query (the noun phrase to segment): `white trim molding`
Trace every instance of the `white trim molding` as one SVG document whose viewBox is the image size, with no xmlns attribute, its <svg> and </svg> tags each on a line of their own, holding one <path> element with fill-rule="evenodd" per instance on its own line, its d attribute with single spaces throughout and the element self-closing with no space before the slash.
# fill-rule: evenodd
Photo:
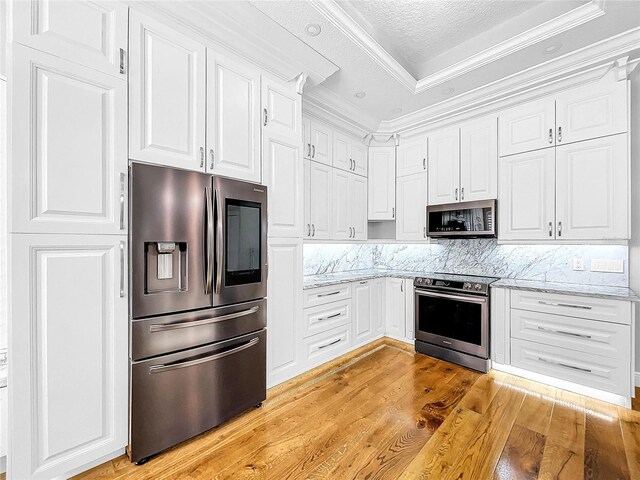
<svg viewBox="0 0 640 480">
<path fill-rule="evenodd" d="M 489 64 L 523 49 L 581 25 L 605 14 L 604 0 L 593 0 L 532 28 L 423 78 L 417 79 L 412 75 L 355 20 L 334 0 L 307 0 L 311 5 L 344 35 L 402 85 L 413 93 L 417 94 Z"/>
</svg>

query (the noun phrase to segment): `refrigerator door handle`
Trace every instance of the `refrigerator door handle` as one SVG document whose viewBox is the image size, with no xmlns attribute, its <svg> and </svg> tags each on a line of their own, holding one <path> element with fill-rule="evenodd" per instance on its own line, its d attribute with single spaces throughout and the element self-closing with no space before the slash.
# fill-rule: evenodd
<svg viewBox="0 0 640 480">
<path fill-rule="evenodd" d="M 205 188 L 206 198 L 206 243 L 205 248 L 206 256 L 205 291 L 206 294 L 212 294 L 212 289 L 213 278 L 214 260 L 212 251 L 214 240 L 214 218 L 213 209 L 212 190 L 209 186 Z"/>
<path fill-rule="evenodd" d="M 217 225 L 216 252 L 217 256 L 216 275 L 215 294 L 221 294 L 222 285 L 223 255 L 222 244 L 223 246 L 223 212 L 221 196 L 219 190 L 216 190 L 215 195 L 217 218 Z"/>
</svg>

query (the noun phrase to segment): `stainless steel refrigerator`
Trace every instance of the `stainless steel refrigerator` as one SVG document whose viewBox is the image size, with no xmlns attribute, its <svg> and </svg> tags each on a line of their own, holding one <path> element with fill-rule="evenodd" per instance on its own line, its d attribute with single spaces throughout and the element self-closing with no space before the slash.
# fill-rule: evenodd
<svg viewBox="0 0 640 480">
<path fill-rule="evenodd" d="M 266 397 L 266 298 L 267 272 L 267 194 L 264 186 L 184 170 L 133 163 L 130 172 L 131 297 L 130 368 L 130 435 L 129 456 L 133 462 L 142 463 L 150 456 L 205 431 L 262 402 Z"/>
</svg>

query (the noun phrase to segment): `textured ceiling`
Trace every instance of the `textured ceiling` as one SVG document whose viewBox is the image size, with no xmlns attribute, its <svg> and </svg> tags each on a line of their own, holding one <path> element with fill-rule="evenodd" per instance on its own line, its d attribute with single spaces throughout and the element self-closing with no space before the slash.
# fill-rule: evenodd
<svg viewBox="0 0 640 480">
<path fill-rule="evenodd" d="M 479 35 L 543 3 L 542 1 L 525 0 L 519 1 L 491 0 L 447 0 L 435 1 L 431 0 L 413 1 L 384 0 L 376 1 L 349 1 L 339 0 L 338 4 L 390 53 L 417 79 L 426 75 L 425 66 L 429 60 L 442 54 L 453 47 Z M 578 5 L 585 1 L 565 2 L 567 8 Z"/>
</svg>

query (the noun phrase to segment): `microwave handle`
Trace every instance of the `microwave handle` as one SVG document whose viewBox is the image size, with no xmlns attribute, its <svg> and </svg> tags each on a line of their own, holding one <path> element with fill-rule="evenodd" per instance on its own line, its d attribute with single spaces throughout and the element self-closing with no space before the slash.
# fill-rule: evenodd
<svg viewBox="0 0 640 480">
<path fill-rule="evenodd" d="M 206 268 L 205 279 L 205 294 L 212 294 L 213 273 L 214 267 L 214 260 L 212 251 L 214 243 L 214 216 L 213 207 L 212 190 L 209 186 L 205 188 L 206 198 L 206 231 L 205 240 L 206 238 L 205 253 Z"/>
<path fill-rule="evenodd" d="M 216 270 L 215 293 L 220 295 L 222 286 L 223 254 L 222 244 L 223 246 L 223 213 L 221 196 L 219 190 L 215 190 L 215 199 L 217 219 L 216 232 Z"/>
</svg>

